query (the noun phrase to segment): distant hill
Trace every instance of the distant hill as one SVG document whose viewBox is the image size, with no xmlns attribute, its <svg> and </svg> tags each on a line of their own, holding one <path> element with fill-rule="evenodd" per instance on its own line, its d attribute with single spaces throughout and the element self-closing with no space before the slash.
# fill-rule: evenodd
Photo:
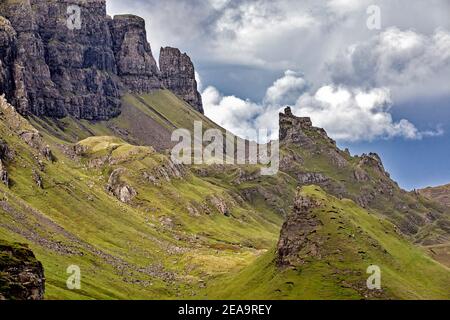
<svg viewBox="0 0 450 320">
<path fill-rule="evenodd" d="M 447 185 L 435 187 L 430 187 L 423 189 L 419 190 L 419 193 L 428 198 L 446 206 L 450 207 L 450 184 L 447 184 Z"/>
</svg>

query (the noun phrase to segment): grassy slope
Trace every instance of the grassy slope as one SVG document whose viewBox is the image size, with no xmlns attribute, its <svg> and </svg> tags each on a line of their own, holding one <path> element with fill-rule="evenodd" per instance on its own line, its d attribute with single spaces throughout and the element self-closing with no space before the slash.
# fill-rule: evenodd
<svg viewBox="0 0 450 320">
<path fill-rule="evenodd" d="M 121 299 L 194 297 L 200 285 L 213 274 L 236 270 L 248 264 L 276 241 L 282 218 L 267 208 L 262 212 L 245 203 L 235 203 L 231 210 L 232 217 L 227 217 L 212 209 L 212 214 L 193 216 L 186 208 L 193 202 L 202 203 L 211 195 L 217 195 L 229 200 L 233 200 L 229 190 L 189 174 L 183 179 L 175 179 L 157 186 L 140 182 L 138 174 L 129 178 L 139 194 L 132 205 L 124 205 L 104 191 L 111 168 L 89 168 L 86 164 L 90 157 L 100 154 L 111 146 L 111 139 L 107 137 L 90 138 L 84 142 L 95 150 L 95 155 L 90 154 L 80 162 L 72 160 L 65 155 L 60 146 L 68 143 L 43 129 L 43 134 L 58 159 L 54 164 L 46 161 L 9 129 L 4 122 L 0 121 L 1 135 L 15 152 L 16 156 L 7 166 L 12 182 L 11 190 L 0 185 L 0 238 L 28 243 L 44 266 L 47 279 L 46 299 Z M 140 168 L 148 169 L 158 165 L 167 158 L 145 147 L 133 147 L 118 139 L 113 139 L 112 143 L 121 146 L 113 151 L 118 158 L 123 158 L 119 165 L 137 173 Z M 71 291 L 66 289 L 66 269 L 71 264 L 80 265 L 82 273 L 82 291 Z M 44 190 L 38 189 L 32 181 L 32 169 L 38 170 L 44 181 Z M 84 123 L 93 133 L 102 133 L 108 130 L 97 124 Z M 73 129 L 80 124 L 73 122 L 71 126 L 62 131 L 60 136 L 75 136 Z M 40 172 L 35 157 L 41 158 L 47 168 Z M 163 222 L 168 220 L 172 222 L 168 226 Z"/>
<path fill-rule="evenodd" d="M 365 211 L 349 200 L 338 200 L 315 186 L 302 188 L 303 194 L 319 200 L 323 205 L 314 211 L 323 223 L 319 235 L 327 238 L 321 259 L 311 259 L 303 266 L 293 269 L 278 270 L 274 263 L 276 253 L 272 250 L 235 276 L 230 276 L 217 279 L 217 284 L 207 289 L 205 296 L 218 298 L 285 299 L 358 299 L 365 297 L 354 287 L 364 286 L 367 278 L 366 271 L 368 266 L 374 264 L 380 266 L 382 273 L 382 287 L 384 292 L 380 297 L 407 299 L 449 299 L 450 270 L 429 258 L 422 250 L 412 245 L 396 233 L 396 228 L 389 222 Z M 227 286 L 220 285 L 225 282 Z"/>
<path fill-rule="evenodd" d="M 417 193 L 404 191 L 387 175 L 368 165 L 363 167 L 371 179 L 367 181 L 357 181 L 354 176 L 355 169 L 360 166 L 361 156 L 352 156 L 343 151 L 339 150 L 326 139 L 317 135 L 314 129 L 310 132 L 306 131 L 307 135 L 314 140 L 315 146 L 308 150 L 292 144 L 282 146 L 282 154 L 296 154 L 302 159 L 286 172 L 294 178 L 300 172 L 318 172 L 331 179 L 321 185 L 328 192 L 336 196 L 349 198 L 355 201 L 362 195 L 374 195 L 367 208 L 387 218 L 402 230 L 413 242 L 424 245 L 432 245 L 450 243 L 450 209 L 430 200 Z M 338 151 L 340 156 L 348 163 L 344 166 L 338 166 L 330 155 L 330 151 L 334 152 Z M 434 217 L 431 221 L 428 216 L 431 212 Z"/>
<path fill-rule="evenodd" d="M 27 242 L 44 265 L 47 279 L 46 297 L 50 299 L 125 299 L 174 298 L 227 297 L 234 287 L 239 287 L 233 277 L 243 268 L 250 266 L 243 274 L 260 273 L 268 286 L 272 286 L 271 273 L 277 273 L 271 261 L 274 253 L 269 251 L 277 242 L 283 214 L 289 212 L 297 183 L 291 176 L 281 173 L 275 177 L 249 179 L 241 183 L 235 181 L 241 175 L 250 176 L 258 169 L 250 166 L 240 167 L 196 166 L 192 172 L 207 171 L 207 175 L 189 173 L 182 179 L 173 179 L 158 186 L 143 182 L 140 173 L 167 161 L 166 157 L 146 147 L 134 147 L 126 142 L 152 146 L 152 140 L 142 135 L 142 126 L 153 124 L 152 134 L 166 134 L 176 127 L 192 128 L 193 121 L 203 119 L 205 128 L 220 128 L 194 111 L 168 91 L 160 91 L 150 95 L 139 97 L 131 95 L 125 97 L 125 108 L 121 116 L 108 122 L 94 123 L 67 118 L 57 121 L 49 119 L 31 119 L 31 123 L 39 129 L 59 160 L 53 164 L 43 159 L 47 167 L 41 174 L 44 180 L 44 190 L 38 189 L 31 180 L 32 168 L 39 171 L 35 158 L 38 154 L 14 134 L 0 120 L 0 134 L 16 152 L 16 158 L 6 165 L 13 183 L 10 191 L 0 184 L 0 237 L 12 241 Z M 318 265 L 316 269 L 311 269 L 308 282 L 317 289 L 306 294 L 275 294 L 282 297 L 351 298 L 358 296 L 349 289 L 336 289 L 333 276 L 329 275 L 326 267 Z M 131 173 L 127 178 L 132 186 L 137 189 L 138 195 L 131 205 L 125 205 L 104 191 L 110 172 L 117 166 L 125 167 Z M 231 217 L 227 217 L 212 209 L 212 214 L 194 215 L 186 209 L 194 204 L 205 204 L 210 196 L 219 196 L 231 205 Z M 80 265 L 82 273 L 82 291 L 66 290 L 66 268 L 72 264 Z M 63 153 L 61 147 L 83 140 L 91 150 L 81 161 L 73 160 Z M 318 166 L 319 171 L 328 171 L 337 180 L 346 178 L 350 172 L 334 172 L 325 159 L 306 159 L 309 167 Z M 89 161 L 110 152 L 113 144 L 114 154 L 120 161 L 111 166 L 88 167 Z M 255 293 L 268 293 L 266 297 L 272 297 L 274 293 L 262 288 L 238 293 L 232 297 L 250 298 Z M 441 285 L 432 283 L 427 296 L 443 296 Z M 436 280 L 442 280 L 441 271 L 430 261 L 432 273 L 437 269 Z M 282 291 L 285 273 L 276 276 Z M 202 287 L 211 284 L 213 289 L 205 291 Z M 232 284 L 227 292 L 221 291 L 228 286 L 228 280 Z M 427 259 L 421 254 L 417 253 L 423 262 Z M 293 286 L 285 281 L 286 290 Z M 138 126 L 136 118 L 144 119 Z M 228 278 L 220 281 L 219 274 Z M 125 134 L 116 128 L 127 130 Z M 263 254 L 262 260 L 254 261 Z"/>
</svg>

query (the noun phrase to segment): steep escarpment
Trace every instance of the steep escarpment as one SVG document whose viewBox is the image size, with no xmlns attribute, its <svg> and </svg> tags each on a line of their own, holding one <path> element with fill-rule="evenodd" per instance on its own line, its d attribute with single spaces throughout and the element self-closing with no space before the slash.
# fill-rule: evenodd
<svg viewBox="0 0 450 320">
<path fill-rule="evenodd" d="M 0 92 L 4 92 L 8 94 L 7 98 L 11 101 L 14 99 L 14 93 L 15 89 L 14 84 L 14 72 L 13 63 L 15 58 L 17 54 L 16 49 L 16 33 L 11 24 L 6 18 L 0 16 Z"/>
<path fill-rule="evenodd" d="M 167 84 L 195 108 L 199 109 L 199 94 L 195 83 L 190 83 L 185 76 L 186 72 L 171 73 L 170 82 L 163 81 L 147 41 L 144 19 L 130 15 L 122 15 L 111 19 L 106 13 L 106 5 L 104 0 L 83 1 L 55 1 L 43 0 L 19 1 L 3 0 L 0 4 L 0 90 L 21 114 L 61 118 L 69 115 L 80 119 L 97 120 L 107 120 L 121 114 L 121 97 L 125 91 L 140 93 L 149 93 Z M 171 61 L 175 65 L 164 67 L 172 70 L 181 70 L 178 61 Z"/>
<path fill-rule="evenodd" d="M 32 114 L 38 116 L 63 117 L 69 115 L 79 118 L 96 120 L 105 119 L 118 115 L 120 111 L 120 98 L 118 83 L 114 78 L 116 68 L 104 1 L 76 1 L 70 4 L 80 6 L 80 18 L 82 22 L 80 29 L 73 29 L 68 25 L 67 2 L 63 1 L 5 1 L 1 7 L 0 14 L 9 20 L 17 35 L 17 55 L 12 67 L 17 70 L 13 80 L 16 88 L 15 100 L 11 101 L 21 114 Z"/>
<path fill-rule="evenodd" d="M 168 47 L 164 48 L 161 48 L 159 61 L 162 81 L 165 87 L 172 91 L 195 108 L 198 112 L 203 113 L 203 105 L 201 96 L 197 90 L 197 82 L 195 78 L 195 73 L 194 66 L 189 56 L 185 53 L 182 54 L 179 49 Z"/>
<path fill-rule="evenodd" d="M 127 88 L 133 92 L 140 93 L 147 93 L 162 88 L 162 84 L 160 80 L 160 74 L 156 62 L 153 57 L 150 45 L 147 41 L 147 37 L 145 27 L 145 20 L 139 17 L 130 15 L 120 15 L 114 17 L 110 24 L 111 26 L 111 33 L 113 41 L 113 49 L 116 59 L 118 75 Z"/>
<path fill-rule="evenodd" d="M 31 250 L 25 245 L 14 243 L 10 243 L 0 239 L 0 300 L 42 300 L 44 297 L 45 283 L 44 270 L 41 262 L 37 261 L 35 256 Z"/>
</svg>

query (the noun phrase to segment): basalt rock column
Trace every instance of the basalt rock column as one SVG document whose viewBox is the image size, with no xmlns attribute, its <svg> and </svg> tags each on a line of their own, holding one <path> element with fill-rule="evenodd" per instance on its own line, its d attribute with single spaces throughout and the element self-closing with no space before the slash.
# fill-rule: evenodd
<svg viewBox="0 0 450 320">
<path fill-rule="evenodd" d="M 117 15 L 110 23 L 111 32 L 113 41 L 113 49 L 116 60 L 118 74 L 124 84 L 131 92 L 140 93 L 147 93 L 162 88 L 159 71 L 151 50 L 150 44 L 148 43 L 144 19 L 133 15 Z"/>
<path fill-rule="evenodd" d="M 197 82 L 195 79 L 195 73 L 194 66 L 189 56 L 185 53 L 182 54 L 179 49 L 168 47 L 164 48 L 161 48 L 159 62 L 163 84 L 166 88 L 174 92 L 198 111 L 204 113 L 201 95 L 198 91 L 197 86 Z"/>
</svg>

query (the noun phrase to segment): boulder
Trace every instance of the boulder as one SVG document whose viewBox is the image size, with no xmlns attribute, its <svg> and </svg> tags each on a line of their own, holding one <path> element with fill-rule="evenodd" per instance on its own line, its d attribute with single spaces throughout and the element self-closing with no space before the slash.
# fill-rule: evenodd
<svg viewBox="0 0 450 320">
<path fill-rule="evenodd" d="M 121 176 L 126 173 L 126 169 L 122 168 L 118 168 L 113 171 L 108 179 L 108 183 L 106 187 L 107 192 L 113 195 L 120 201 L 124 203 L 129 203 L 138 194 L 132 187 L 128 185 L 122 180 Z"/>
</svg>

